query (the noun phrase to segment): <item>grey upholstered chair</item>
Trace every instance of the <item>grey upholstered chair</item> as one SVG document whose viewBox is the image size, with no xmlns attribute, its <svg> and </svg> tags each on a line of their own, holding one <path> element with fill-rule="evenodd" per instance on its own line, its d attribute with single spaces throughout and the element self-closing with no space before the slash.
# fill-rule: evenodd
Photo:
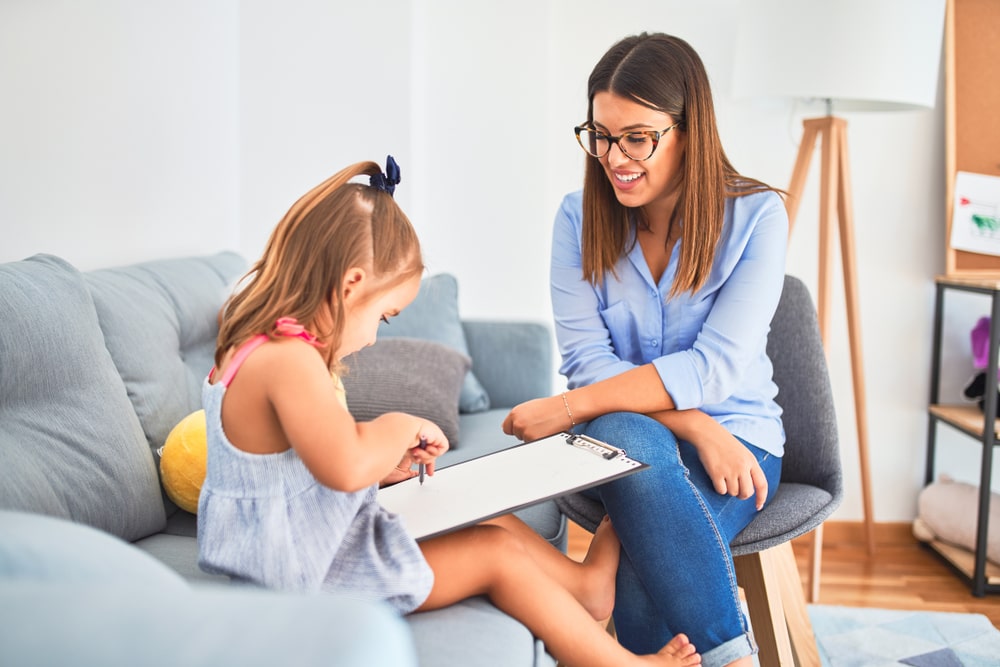
<svg viewBox="0 0 1000 667">
<path fill-rule="evenodd" d="M 790 540 L 817 528 L 840 504 L 843 492 L 836 419 L 823 346 L 820 338 L 815 307 L 804 284 L 796 277 L 786 276 L 782 295 L 772 323 L 767 350 L 774 366 L 774 379 L 779 388 L 777 399 L 782 408 L 786 440 L 781 482 L 765 509 L 731 543 L 739 585 L 744 589 L 762 665 L 821 666 L 808 614 L 803 589 Z M 557 501 L 568 517 L 591 532 L 605 513 L 600 504 L 576 494 Z"/>
</svg>

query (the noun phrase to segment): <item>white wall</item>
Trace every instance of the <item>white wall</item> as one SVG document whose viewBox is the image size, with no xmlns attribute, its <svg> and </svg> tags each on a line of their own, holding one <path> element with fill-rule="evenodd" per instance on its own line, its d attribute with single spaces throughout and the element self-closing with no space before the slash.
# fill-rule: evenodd
<svg viewBox="0 0 1000 667">
<path fill-rule="evenodd" d="M 741 171 L 786 188 L 804 119 L 823 112 L 803 104 L 736 101 L 729 92 L 739 0 L 636 0 L 625 13 L 614 3 L 597 0 L 517 0 L 471 3 L 454 0 L 389 0 L 376 4 L 294 0 L 280 4 L 261 0 L 188 0 L 138 3 L 127 0 L 0 0 L 0 261 L 16 260 L 36 252 L 58 253 L 84 269 L 156 257 L 234 249 L 255 258 L 274 223 L 301 193 L 350 161 L 396 155 L 404 174 L 397 196 L 422 236 L 428 268 L 458 275 L 462 315 L 550 321 L 547 283 L 550 224 L 562 195 L 581 186 L 583 158 L 570 129 L 584 118 L 586 77 L 599 56 L 619 37 L 645 29 L 671 32 L 688 40 L 702 55 L 712 80 L 721 130 L 729 156 Z M 912 519 L 923 475 L 934 275 L 944 270 L 943 105 L 934 110 L 889 114 L 843 114 L 849 123 L 875 514 L 880 522 Z M 846 471 L 846 497 L 836 519 L 861 518 L 853 405 L 841 292 L 835 289 L 830 354 Z M 981 300 L 957 296 L 949 309 L 944 396 L 956 399 L 972 369 L 967 332 L 988 306 Z M 814 164 L 790 247 L 788 270 L 815 287 L 818 164 Z M 974 482 L 979 447 L 943 428 L 944 470 Z"/>
<path fill-rule="evenodd" d="M 0 260 L 18 259 L 39 252 L 57 253 L 83 269 L 180 254 L 208 252 L 232 246 L 238 239 L 239 138 L 237 133 L 238 29 L 236 3 L 189 0 L 138 3 L 127 0 L 76 1 L 72 0 L 1 0 L 0 5 Z"/>
<path fill-rule="evenodd" d="M 390 152 L 401 163 L 403 182 L 397 197 L 405 209 L 411 196 L 412 160 L 410 117 L 410 4 L 405 1 L 347 3 L 324 0 L 296 0 L 292 2 L 245 0 L 239 2 L 239 99 L 237 120 L 240 126 L 239 163 L 241 231 L 239 248 L 249 259 L 258 257 L 274 225 L 300 195 L 332 174 L 354 162 L 373 159 L 382 163 Z"/>
</svg>

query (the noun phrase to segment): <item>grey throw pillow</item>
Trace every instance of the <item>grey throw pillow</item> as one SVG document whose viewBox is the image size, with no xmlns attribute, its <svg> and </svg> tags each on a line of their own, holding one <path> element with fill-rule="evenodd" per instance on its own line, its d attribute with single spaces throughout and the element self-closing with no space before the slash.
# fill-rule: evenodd
<svg viewBox="0 0 1000 667">
<path fill-rule="evenodd" d="M 162 530 L 166 521 L 155 464 L 123 383 L 105 345 L 93 302 L 80 273 L 66 261 L 53 256 L 39 255 L 22 261 L 0 265 L 0 462 L 0 507 L 52 515 L 87 524 L 131 541 Z"/>
<path fill-rule="evenodd" d="M 468 357 L 440 343 L 410 338 L 387 338 L 343 359 L 348 370 L 342 375 L 349 411 L 357 421 L 369 421 L 387 412 L 403 412 L 424 418 L 438 425 L 454 448 L 459 441 L 459 394 L 471 362 Z"/>
<path fill-rule="evenodd" d="M 404 337 L 434 341 L 452 348 L 468 356 L 469 350 L 458 311 L 458 287 L 456 278 L 448 273 L 423 278 L 417 298 L 397 316 L 379 327 L 379 338 Z M 463 380 L 459 406 L 461 412 L 469 413 L 485 411 L 490 408 L 489 396 L 474 374 L 470 360 L 470 368 Z"/>
</svg>

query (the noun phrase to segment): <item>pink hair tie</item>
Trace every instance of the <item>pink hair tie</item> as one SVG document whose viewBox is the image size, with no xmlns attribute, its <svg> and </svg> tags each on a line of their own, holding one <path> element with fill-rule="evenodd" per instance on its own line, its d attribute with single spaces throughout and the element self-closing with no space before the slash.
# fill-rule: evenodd
<svg viewBox="0 0 1000 667">
<path fill-rule="evenodd" d="M 317 337 L 305 329 L 295 318 L 287 317 L 281 317 L 275 323 L 274 328 L 274 332 L 279 335 L 299 338 L 316 347 L 323 347 L 324 345 Z"/>
</svg>

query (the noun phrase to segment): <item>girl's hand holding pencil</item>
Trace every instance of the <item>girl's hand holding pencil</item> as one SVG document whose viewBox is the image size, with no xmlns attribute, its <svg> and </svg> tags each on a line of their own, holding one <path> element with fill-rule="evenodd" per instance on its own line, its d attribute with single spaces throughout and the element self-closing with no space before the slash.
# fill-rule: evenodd
<svg viewBox="0 0 1000 667">
<path fill-rule="evenodd" d="M 434 476 L 435 460 L 449 448 L 448 440 L 439 427 L 431 422 L 425 422 L 417 437 L 417 441 L 408 453 L 413 457 L 420 467 L 421 483 L 423 483 L 423 475 L 425 467 L 427 476 Z"/>
<path fill-rule="evenodd" d="M 388 486 L 411 478 L 426 470 L 427 476 L 433 476 L 435 459 L 449 449 L 448 440 L 439 427 L 430 422 L 422 421 L 420 430 L 396 467 L 380 481 L 380 486 Z M 420 470 L 412 469 L 415 464 L 419 466 Z"/>
</svg>

